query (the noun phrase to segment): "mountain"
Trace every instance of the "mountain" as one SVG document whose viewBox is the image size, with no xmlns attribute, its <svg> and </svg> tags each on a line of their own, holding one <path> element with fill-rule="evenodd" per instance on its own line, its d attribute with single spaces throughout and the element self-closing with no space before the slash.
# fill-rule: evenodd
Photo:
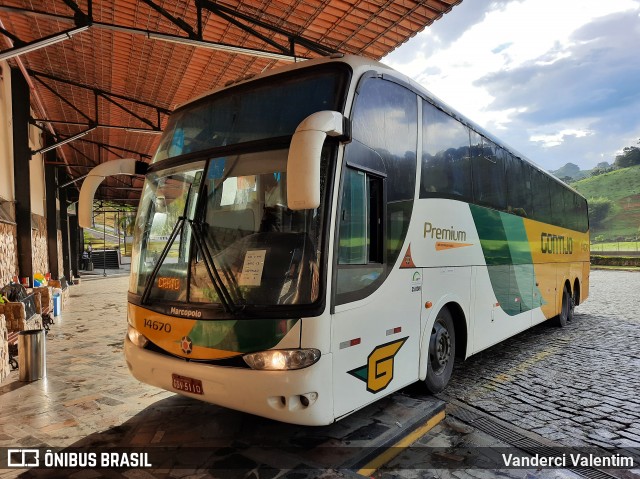
<svg viewBox="0 0 640 479">
<path fill-rule="evenodd" d="M 575 164 L 571 163 L 567 163 L 562 167 L 557 170 L 550 170 L 551 173 L 559 179 L 570 178 L 573 180 L 577 180 L 588 177 L 591 170 L 581 170 L 579 166 Z"/>
</svg>

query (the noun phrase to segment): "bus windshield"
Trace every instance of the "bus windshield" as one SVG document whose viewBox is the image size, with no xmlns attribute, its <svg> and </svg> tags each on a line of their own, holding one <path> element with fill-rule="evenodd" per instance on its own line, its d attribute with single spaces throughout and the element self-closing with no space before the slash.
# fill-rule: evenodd
<svg viewBox="0 0 640 479">
<path fill-rule="evenodd" d="M 288 136 L 292 135 L 300 122 L 313 113 L 324 110 L 343 111 L 346 86 L 350 77 L 343 65 L 335 64 L 328 66 L 317 67 L 289 74 L 285 73 L 228 89 L 188 105 L 174 113 L 170 118 L 152 162 L 156 163 L 165 159 L 220 147 L 247 142 Z"/>
<path fill-rule="evenodd" d="M 250 306 L 299 305 L 315 303 L 319 296 L 319 273 L 324 204 L 315 210 L 293 211 L 286 207 L 286 166 L 288 149 L 280 149 L 216 157 L 153 173 L 148 175 L 137 218 L 130 290 L 150 303 L 160 300 L 219 305 L 228 312 L 236 313 Z M 327 166 L 337 147 L 327 144 L 323 149 L 321 178 L 326 178 Z"/>
</svg>

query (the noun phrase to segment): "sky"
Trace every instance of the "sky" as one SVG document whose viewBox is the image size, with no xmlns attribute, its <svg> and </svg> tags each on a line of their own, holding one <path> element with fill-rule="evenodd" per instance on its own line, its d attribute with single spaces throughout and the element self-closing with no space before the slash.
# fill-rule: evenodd
<svg viewBox="0 0 640 479">
<path fill-rule="evenodd" d="M 448 13 L 384 58 L 382 62 L 411 77 L 443 101 L 543 168 L 554 171 L 569 162 L 589 170 L 604 161 L 612 163 L 624 146 L 637 146 L 640 138 L 640 0 L 464 0 Z"/>
</svg>

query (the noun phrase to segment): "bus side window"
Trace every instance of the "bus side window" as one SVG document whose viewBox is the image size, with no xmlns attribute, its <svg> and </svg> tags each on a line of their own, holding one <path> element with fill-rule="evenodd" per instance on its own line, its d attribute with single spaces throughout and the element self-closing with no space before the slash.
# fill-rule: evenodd
<svg viewBox="0 0 640 479">
<path fill-rule="evenodd" d="M 380 286 L 400 255 L 409 225 L 414 200 L 417 162 L 418 118 L 418 96 L 404 86 L 387 79 L 381 79 L 377 76 L 364 76 L 358 88 L 358 93 L 352 116 L 352 142 L 345 147 L 345 162 L 337 253 L 336 294 L 336 305 L 364 298 Z"/>
<path fill-rule="evenodd" d="M 473 189 L 475 203 L 481 205 L 502 211 L 506 210 L 507 200 L 505 170 L 505 163 L 503 150 L 489 140 L 472 131 L 471 134 L 471 146 Z"/>
<path fill-rule="evenodd" d="M 464 125 L 454 118 L 425 101 L 423 105 L 423 147 L 420 198 L 435 197 L 457 199 L 462 201 L 473 202 L 469 128 Z"/>
<path fill-rule="evenodd" d="M 505 151 L 504 154 L 506 161 L 506 173 L 507 177 L 506 181 L 507 193 L 507 212 L 525 217 L 532 217 L 533 208 L 532 205 L 532 183 L 531 176 L 532 168 L 520 159 Z"/>
<path fill-rule="evenodd" d="M 362 291 L 374 283 L 381 275 L 383 271 L 383 231 L 384 227 L 383 214 L 384 207 L 383 194 L 384 190 L 383 185 L 384 181 L 381 177 L 348 167 L 345 173 L 339 220 L 338 267 L 337 293 L 349 295 Z"/>
</svg>

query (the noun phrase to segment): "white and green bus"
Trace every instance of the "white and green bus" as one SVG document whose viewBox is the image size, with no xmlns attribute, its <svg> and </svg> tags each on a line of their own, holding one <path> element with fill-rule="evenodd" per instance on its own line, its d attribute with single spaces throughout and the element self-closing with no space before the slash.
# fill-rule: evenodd
<svg viewBox="0 0 640 479">
<path fill-rule="evenodd" d="M 349 56 L 307 61 L 265 73 L 202 96 L 177 109 L 170 118 L 148 171 L 137 215 L 128 301 L 128 328 L 124 351 L 130 372 L 142 382 L 219 405 L 291 423 L 310 425 L 327 425 L 413 382 L 423 381 L 431 392 L 442 391 L 449 381 L 455 359 L 461 360 L 552 317 L 562 325 L 572 319 L 573 307 L 588 296 L 589 250 L 587 203 L 583 197 L 500 142 L 437 99 L 410 79 L 378 62 Z M 103 176 L 135 172 L 134 160 L 116 160 L 98 166 L 83 184 L 79 217 L 82 226 L 90 225 L 92 197 Z"/>
</svg>

